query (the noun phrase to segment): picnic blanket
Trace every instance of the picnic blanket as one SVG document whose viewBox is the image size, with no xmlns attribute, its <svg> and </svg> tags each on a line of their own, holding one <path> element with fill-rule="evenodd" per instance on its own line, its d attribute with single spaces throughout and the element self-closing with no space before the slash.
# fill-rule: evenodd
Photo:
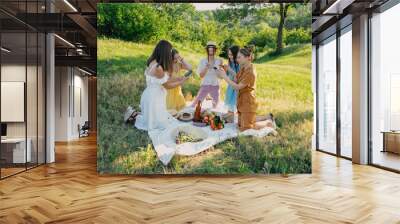
<svg viewBox="0 0 400 224">
<path fill-rule="evenodd" d="M 209 126 L 203 127 L 197 127 L 192 124 L 192 122 L 184 122 L 176 120 L 163 130 L 154 130 L 148 132 L 149 136 L 151 139 L 155 150 L 160 161 L 165 165 L 166 165 L 170 162 L 174 155 L 181 155 L 188 156 L 195 155 L 206 150 L 215 145 L 228 139 L 240 136 L 250 136 L 263 137 L 275 131 L 273 128 L 266 127 L 266 128 L 259 130 L 252 129 L 241 132 L 237 129 L 237 123 L 230 123 L 226 124 L 224 129 L 213 131 Z M 202 136 L 203 141 L 198 142 L 189 142 L 181 144 L 176 144 L 175 137 L 178 131 L 183 130 L 193 135 Z M 220 112 L 224 113 L 225 108 L 222 106 L 213 110 L 216 112 Z M 195 108 L 187 107 L 182 110 L 182 112 L 192 112 Z M 203 102 L 203 108 L 206 109 L 211 106 L 211 102 Z"/>
</svg>

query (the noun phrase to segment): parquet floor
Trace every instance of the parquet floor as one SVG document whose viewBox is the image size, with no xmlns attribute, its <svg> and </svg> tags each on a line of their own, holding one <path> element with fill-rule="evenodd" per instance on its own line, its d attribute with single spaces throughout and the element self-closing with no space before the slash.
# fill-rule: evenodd
<svg viewBox="0 0 400 224">
<path fill-rule="evenodd" d="M 318 152 L 313 152 L 313 175 L 307 175 L 252 177 L 162 177 L 98 176 L 96 172 L 96 147 L 95 138 L 91 137 L 77 142 L 57 145 L 57 163 L 40 167 L 7 179 L 0 181 L 0 223 L 179 223 L 329 223 L 400 223 L 400 175 L 368 166 L 351 165 L 351 162 Z"/>
</svg>

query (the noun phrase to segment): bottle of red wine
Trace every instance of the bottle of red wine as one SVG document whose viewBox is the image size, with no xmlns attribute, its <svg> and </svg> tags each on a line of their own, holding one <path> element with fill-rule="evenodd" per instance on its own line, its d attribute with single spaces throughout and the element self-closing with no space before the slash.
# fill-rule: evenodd
<svg viewBox="0 0 400 224">
<path fill-rule="evenodd" d="M 193 121 L 197 122 L 201 122 L 201 104 L 200 99 L 197 103 L 195 110 L 195 115 L 194 113 Z"/>
</svg>

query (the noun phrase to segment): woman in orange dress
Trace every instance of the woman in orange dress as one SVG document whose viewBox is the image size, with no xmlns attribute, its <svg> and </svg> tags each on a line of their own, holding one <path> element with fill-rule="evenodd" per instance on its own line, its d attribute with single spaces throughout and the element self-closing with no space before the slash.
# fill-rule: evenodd
<svg viewBox="0 0 400 224">
<path fill-rule="evenodd" d="M 256 73 L 252 61 L 253 57 L 251 49 L 247 48 L 241 48 L 237 56 L 237 61 L 240 65 L 240 69 L 236 77 L 236 82 L 231 80 L 226 74 L 223 68 L 220 68 L 217 73 L 219 77 L 223 79 L 231 86 L 236 90 L 238 90 L 237 108 L 238 114 L 238 126 L 240 131 L 244 131 L 248 129 L 261 129 L 265 127 L 274 127 L 272 119 L 260 119 L 256 116 L 256 112 L 258 104 L 256 98 L 255 89 L 256 91 Z"/>
</svg>

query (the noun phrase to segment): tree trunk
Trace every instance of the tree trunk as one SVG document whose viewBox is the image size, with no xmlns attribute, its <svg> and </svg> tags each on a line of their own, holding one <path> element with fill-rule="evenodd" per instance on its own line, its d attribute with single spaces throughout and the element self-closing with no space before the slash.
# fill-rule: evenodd
<svg viewBox="0 0 400 224">
<path fill-rule="evenodd" d="M 277 39 L 277 43 L 275 52 L 276 54 L 280 54 L 282 53 L 283 45 L 283 32 L 285 21 L 287 15 L 288 7 L 289 9 L 289 4 L 280 3 L 279 13 L 280 15 L 280 19 L 278 28 Z"/>
</svg>

